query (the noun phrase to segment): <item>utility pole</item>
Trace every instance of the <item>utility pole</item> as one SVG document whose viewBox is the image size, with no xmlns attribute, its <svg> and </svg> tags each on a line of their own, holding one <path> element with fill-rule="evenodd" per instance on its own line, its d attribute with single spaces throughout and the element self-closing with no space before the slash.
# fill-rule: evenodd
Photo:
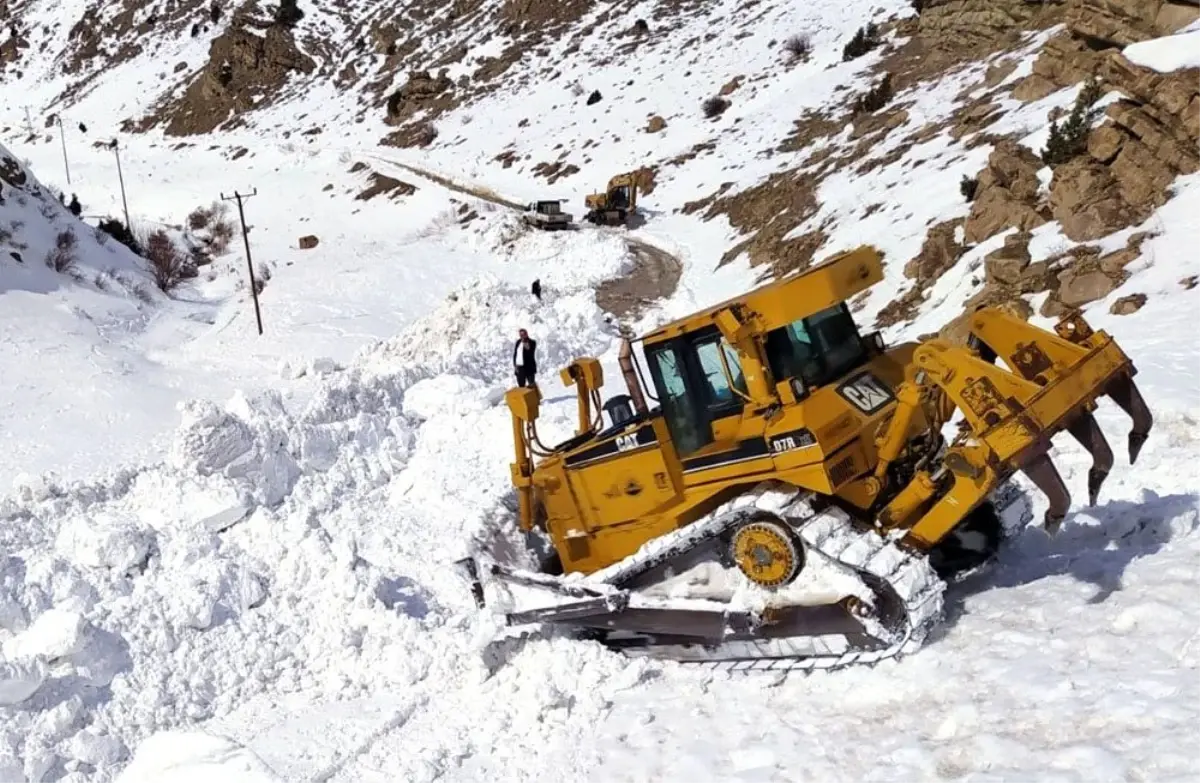
<svg viewBox="0 0 1200 783">
<path fill-rule="evenodd" d="M 131 233 L 133 230 L 129 215 L 124 184 L 119 155 L 119 146 L 118 141 L 115 137 L 109 145 L 114 152 L 116 159 L 124 212 L 126 227 Z"/>
<path fill-rule="evenodd" d="M 225 197 L 221 192 L 220 199 L 227 201 L 236 201 L 238 209 L 245 249 L 251 294 L 253 299 L 258 331 L 259 336 L 263 335 L 263 327 L 256 283 L 254 276 L 250 247 L 248 239 L 248 233 L 244 216 L 243 200 L 257 195 L 257 188 L 249 194 L 241 194 L 235 191 L 232 197 Z"/>
<path fill-rule="evenodd" d="M 71 179 L 66 145 L 65 142 L 65 134 L 60 113 L 55 116 L 56 123 L 60 132 L 60 140 L 61 142 L 67 181 L 69 186 L 71 183 Z"/>
</svg>

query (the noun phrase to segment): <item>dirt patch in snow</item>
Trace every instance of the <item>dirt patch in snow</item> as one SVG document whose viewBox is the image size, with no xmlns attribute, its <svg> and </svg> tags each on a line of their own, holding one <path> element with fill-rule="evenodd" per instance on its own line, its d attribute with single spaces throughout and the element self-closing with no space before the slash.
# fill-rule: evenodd
<svg viewBox="0 0 1200 783">
<path fill-rule="evenodd" d="M 674 293 L 683 271 L 681 262 L 671 254 L 661 249 L 634 239 L 626 239 L 627 243 L 637 263 L 631 273 L 602 283 L 596 290 L 596 302 L 601 309 L 614 315 L 619 319 L 636 319 L 647 305 L 670 296 Z"/>
</svg>

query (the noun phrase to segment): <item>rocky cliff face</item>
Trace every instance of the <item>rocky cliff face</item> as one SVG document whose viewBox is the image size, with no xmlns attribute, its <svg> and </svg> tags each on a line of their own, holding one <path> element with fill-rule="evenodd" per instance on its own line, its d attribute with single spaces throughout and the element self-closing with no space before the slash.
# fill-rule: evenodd
<svg viewBox="0 0 1200 783">
<path fill-rule="evenodd" d="M 1117 98 L 1106 107 L 1099 124 L 1087 132 L 1080 154 L 1054 167 L 1048 190 L 1042 191 L 1037 175 L 1044 163 L 1027 149 L 1008 143 L 999 143 L 978 179 L 978 188 L 966 231 L 967 242 L 977 242 L 1011 228 L 1024 233 L 1052 219 L 1060 224 L 1063 235 L 1075 242 L 1091 242 L 1144 222 L 1171 197 L 1170 189 L 1177 176 L 1200 171 L 1200 68 L 1163 74 L 1130 62 L 1117 47 L 1172 32 L 1200 18 L 1200 5 L 1126 0 L 1071 0 L 1064 11 L 1068 29 L 1049 41 L 1033 65 L 1033 72 L 1017 84 L 1012 95 L 1026 102 L 1094 77 L 1102 93 Z M 1009 300 L 1021 294 L 1048 292 L 1042 312 L 1049 315 L 1102 298 L 1127 279 L 1126 266 L 1137 258 L 1142 237 L 1135 236 L 1124 250 L 1101 257 L 1096 247 L 1084 245 L 1054 260 L 1061 269 L 1053 276 L 1009 262 L 1002 266 L 1009 274 L 989 274 L 986 300 Z M 1009 237 L 1017 245 L 1029 242 L 1026 234 Z M 1019 273 L 1022 285 L 1012 288 Z"/>
</svg>

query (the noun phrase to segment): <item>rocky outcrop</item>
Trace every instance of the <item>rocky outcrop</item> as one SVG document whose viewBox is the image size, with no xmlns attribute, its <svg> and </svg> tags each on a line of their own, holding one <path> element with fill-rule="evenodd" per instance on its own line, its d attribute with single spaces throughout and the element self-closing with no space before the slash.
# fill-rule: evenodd
<svg viewBox="0 0 1200 783">
<path fill-rule="evenodd" d="M 958 262 L 963 252 L 964 248 L 956 236 L 964 221 L 960 218 L 943 222 L 931 227 L 927 234 L 920 253 L 906 264 L 903 271 L 906 278 L 915 280 L 919 286 L 924 287 L 933 283 Z"/>
<path fill-rule="evenodd" d="M 971 43 L 994 40 L 1040 24 L 1061 4 L 1059 0 L 957 0 L 925 0 L 921 9 L 918 28 L 921 38 L 948 46 L 960 46 Z"/>
<path fill-rule="evenodd" d="M 1066 14 L 1067 22 L 1074 35 L 1101 45 L 1122 46 L 1175 32 L 1200 17 L 1200 7 L 1194 2 L 1167 2 L 1163 0 L 1070 0 Z"/>
<path fill-rule="evenodd" d="M 389 97 L 387 104 L 386 122 L 391 125 L 399 125 L 418 111 L 440 108 L 437 103 L 446 103 L 445 97 L 454 87 L 453 81 L 443 72 L 435 78 L 426 71 L 416 71 L 410 73 L 405 84 Z"/>
<path fill-rule="evenodd" d="M 976 244 L 1009 228 L 1027 231 L 1048 222 L 1039 208 L 1039 192 L 1041 184 L 1036 173 L 1045 165 L 1030 149 L 1010 140 L 1001 140 L 990 155 L 987 166 L 980 174 L 971 211 L 964 226 L 966 244 Z"/>
<path fill-rule="evenodd" d="M 176 136 L 208 133 L 225 123 L 230 117 L 266 105 L 293 73 L 311 73 L 315 67 L 314 61 L 298 49 L 289 28 L 272 24 L 261 37 L 245 28 L 232 28 L 211 42 L 208 63 L 188 88 L 176 108 L 167 110 L 171 116 L 165 134 Z"/>
<path fill-rule="evenodd" d="M 1134 65 L 1117 52 L 1106 52 L 1096 71 L 1107 88 L 1119 91 L 1124 97 L 1107 107 L 1108 122 L 1091 131 L 1087 143 L 1087 154 L 1056 168 L 1050 190 L 1050 204 L 1054 217 L 1062 223 L 1064 233 L 1074 241 L 1088 241 L 1143 222 L 1170 198 L 1169 188 L 1177 176 L 1200 171 L 1200 130 L 1195 119 L 1200 115 L 1200 68 L 1164 74 Z"/>
<path fill-rule="evenodd" d="M 1082 39 L 1065 30 L 1047 41 L 1032 66 L 1032 72 L 1017 83 L 1012 92 L 1013 97 L 1027 102 L 1041 99 L 1067 86 L 1084 81 L 1095 72 L 1101 53 L 1091 47 Z"/>
<path fill-rule="evenodd" d="M 1023 101 L 1038 100 L 1058 90 L 1080 82 L 1096 72 L 1110 49 L 1175 32 L 1200 17 L 1200 0 L 1188 0 L 1169 2 L 1162 0 L 1068 0 L 1066 11 L 1067 30 L 1048 41 L 1034 63 L 1030 75 L 1021 80 L 1013 91 L 1013 96 Z"/>
</svg>

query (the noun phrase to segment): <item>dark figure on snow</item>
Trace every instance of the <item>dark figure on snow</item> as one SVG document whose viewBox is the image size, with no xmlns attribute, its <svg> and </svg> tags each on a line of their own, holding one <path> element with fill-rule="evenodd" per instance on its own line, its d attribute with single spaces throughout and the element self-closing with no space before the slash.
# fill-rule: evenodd
<svg viewBox="0 0 1200 783">
<path fill-rule="evenodd" d="M 540 278 L 534 281 L 531 287 L 531 291 L 538 301 L 541 301 L 542 289 L 541 290 Z"/>
<path fill-rule="evenodd" d="M 519 338 L 514 345 L 513 362 L 518 385 L 523 387 L 528 386 L 536 387 L 535 377 L 536 373 L 536 341 L 530 338 L 525 329 L 519 329 Z"/>
</svg>

